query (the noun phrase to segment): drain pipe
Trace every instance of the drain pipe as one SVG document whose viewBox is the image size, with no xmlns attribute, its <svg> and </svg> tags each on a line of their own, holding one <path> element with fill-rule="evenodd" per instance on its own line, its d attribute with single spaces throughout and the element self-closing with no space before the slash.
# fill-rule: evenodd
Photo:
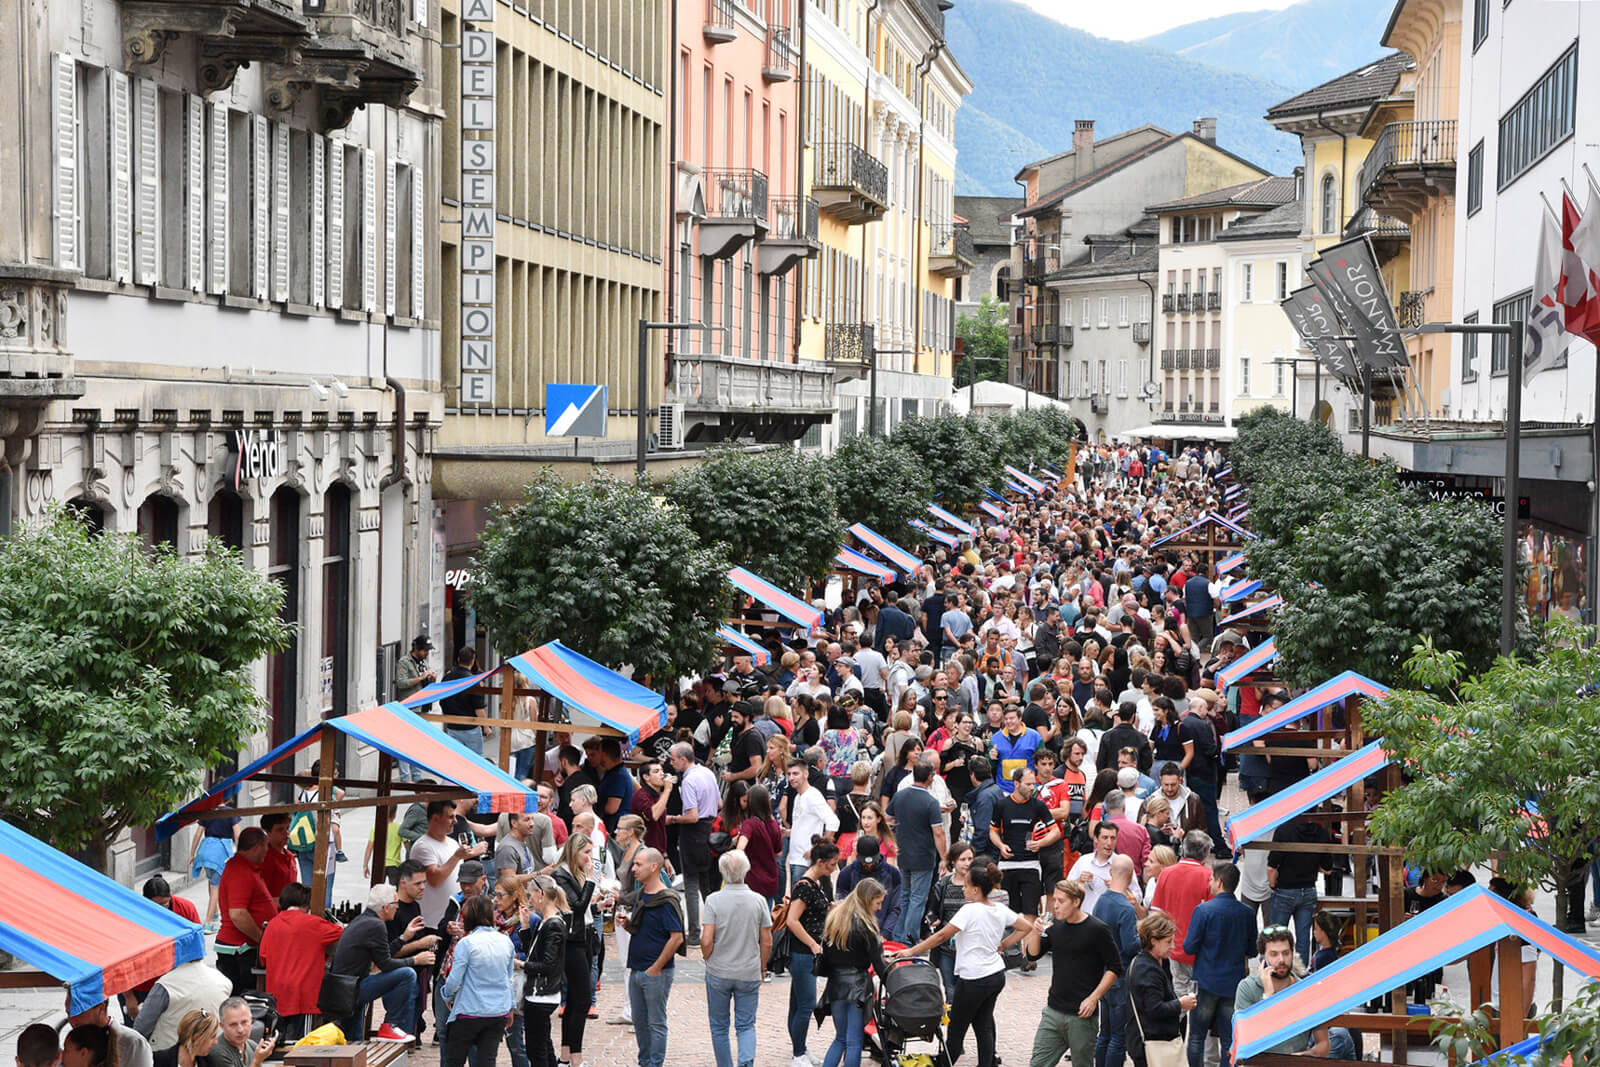
<svg viewBox="0 0 1600 1067">
<path fill-rule="evenodd" d="M 913 374 L 917 369 L 917 352 L 921 344 L 922 300 L 922 260 L 923 173 L 925 156 L 925 81 L 933 63 L 946 46 L 943 38 L 934 41 L 917 65 L 918 81 L 918 145 L 917 176 L 913 210 L 914 252 L 912 267 L 916 296 L 913 305 L 913 335 L 911 347 L 913 354 Z M 935 355 L 935 374 L 937 371 L 937 355 Z"/>
</svg>

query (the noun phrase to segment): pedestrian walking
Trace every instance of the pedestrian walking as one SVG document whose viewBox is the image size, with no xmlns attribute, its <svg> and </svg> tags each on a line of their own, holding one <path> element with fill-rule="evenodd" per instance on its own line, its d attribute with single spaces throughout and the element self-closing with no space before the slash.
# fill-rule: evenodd
<svg viewBox="0 0 1600 1067">
<path fill-rule="evenodd" d="M 1122 972 L 1101 999 L 1095 1050 L 1095 1067 L 1122 1067 L 1126 1056 L 1126 1033 L 1128 1018 L 1127 970 L 1141 948 L 1136 925 L 1145 912 L 1137 894 L 1136 867 L 1126 855 L 1118 854 L 1112 858 L 1109 886 L 1094 906 L 1093 915 L 1107 926 L 1111 933 L 1123 966 Z"/>
<path fill-rule="evenodd" d="M 865 878 L 829 912 L 823 925 L 822 958 L 828 978 L 823 1002 L 834 1024 L 834 1038 L 823 1060 L 823 1067 L 860 1067 L 864 1045 L 868 1003 L 873 994 L 869 971 L 881 978 L 887 970 L 877 913 L 886 895 L 883 885 L 872 878 Z"/>
<path fill-rule="evenodd" d="M 1132 1028 L 1128 1032 L 1128 1044 L 1135 1063 L 1143 1062 L 1148 1067 L 1182 1067 L 1186 1063 L 1183 1036 L 1183 1014 L 1195 1008 L 1195 994 L 1178 995 L 1169 967 L 1178 925 L 1167 914 L 1153 913 L 1140 922 L 1138 929 L 1142 949 L 1129 969 L 1128 982 Z"/>
<path fill-rule="evenodd" d="M 1048 953 L 1052 961 L 1051 984 L 1034 1038 L 1029 1067 L 1056 1067 L 1064 1054 L 1070 1054 L 1073 1065 L 1091 1064 L 1096 1046 L 1098 1005 L 1122 971 L 1122 961 L 1109 928 L 1082 908 L 1086 890 L 1082 883 L 1064 880 L 1057 882 L 1050 896 L 1051 922 L 1034 928 L 1023 942 L 1027 955 L 1036 961 Z"/>
<path fill-rule="evenodd" d="M 640 887 L 640 898 L 629 919 L 629 993 L 640 1067 L 662 1067 L 667 1050 L 667 1004 L 675 971 L 675 958 L 684 944 L 685 923 L 680 893 L 662 882 L 663 857 L 657 850 L 646 848 L 635 854 L 633 874 Z"/>
<path fill-rule="evenodd" d="M 679 789 L 682 809 L 680 813 L 665 815 L 666 822 L 679 828 L 678 845 L 687 926 L 686 933 L 689 942 L 698 942 L 700 933 L 700 901 L 708 891 L 713 859 L 709 844 L 710 827 L 719 813 L 720 799 L 717 777 L 709 768 L 696 761 L 693 744 L 678 741 L 670 751 L 670 759 L 681 783 Z"/>
<path fill-rule="evenodd" d="M 531 1067 L 554 1067 L 556 1060 L 551 1023 L 553 1015 L 559 1005 L 566 974 L 566 947 L 570 918 L 568 903 L 560 886 L 549 875 L 539 874 L 528 882 L 530 910 L 539 917 L 525 949 L 524 1043 Z"/>
<path fill-rule="evenodd" d="M 1185 951 L 1182 946 L 1192 916 L 1196 908 L 1211 897 L 1211 872 L 1208 864 L 1212 849 L 1211 838 L 1203 831 L 1196 830 L 1186 834 L 1183 843 L 1183 856 L 1176 864 L 1166 868 L 1157 875 L 1156 887 L 1149 900 L 1150 906 L 1166 914 L 1175 924 L 1175 947 L 1169 954 L 1175 987 L 1183 995 L 1193 992 L 1193 955 Z"/>
<path fill-rule="evenodd" d="M 591 951 L 590 940 L 592 929 L 590 913 L 599 886 L 591 876 L 593 865 L 593 846 L 586 834 L 574 833 L 568 837 L 553 875 L 569 906 L 567 921 L 565 959 L 565 1004 L 561 1018 L 561 1053 L 558 1062 L 562 1067 L 581 1061 L 584 1034 L 593 1000 L 593 985 L 590 976 Z"/>
<path fill-rule="evenodd" d="M 1189 1018 L 1187 1053 L 1189 1067 L 1204 1067 L 1207 1036 L 1215 1033 L 1219 1043 L 1219 1062 L 1231 1061 L 1232 1023 L 1237 986 L 1247 973 L 1248 961 L 1256 954 L 1257 928 L 1254 910 L 1236 898 L 1241 873 L 1233 863 L 1222 863 L 1212 871 L 1211 899 L 1196 907 L 1185 935 L 1183 949 L 1194 957 L 1193 973 L 1197 1002 Z"/>
<path fill-rule="evenodd" d="M 718 859 L 724 887 L 706 899 L 702 920 L 702 957 L 704 962 L 708 1020 L 717 1067 L 736 1067 L 728 1046 L 730 1007 L 737 1048 L 737 1067 L 753 1067 L 756 1050 L 755 1024 L 758 998 L 772 943 L 772 919 L 767 895 L 756 892 L 746 882 L 752 866 L 744 851 L 731 851 Z"/>
<path fill-rule="evenodd" d="M 923 757 L 912 766 L 912 786 L 898 791 L 891 797 L 888 809 L 898 840 L 901 887 L 898 934 L 900 941 L 909 944 L 921 936 L 924 909 L 947 844 L 941 805 L 929 789 L 935 773 L 934 759 Z"/>
<path fill-rule="evenodd" d="M 441 991 L 450 1007 L 442 1061 L 443 1067 L 466 1067 L 470 1050 L 477 1064 L 492 1065 L 507 1027 L 513 1003 L 514 950 L 509 938 L 495 928 L 494 906 L 489 898 L 479 895 L 467 899 L 461 907 L 461 922 L 466 934 L 452 946 L 452 964 Z"/>
<path fill-rule="evenodd" d="M 833 876 L 839 864 L 839 847 L 828 841 L 814 838 L 810 850 L 811 864 L 793 884 L 784 923 L 792 939 L 789 969 L 791 978 L 788 1011 L 788 1027 L 793 1057 L 791 1067 L 814 1067 L 813 1059 L 807 1056 L 807 1039 L 812 1023 L 812 1015 L 817 1006 L 816 960 L 823 955 L 824 926 L 833 898 Z"/>
</svg>

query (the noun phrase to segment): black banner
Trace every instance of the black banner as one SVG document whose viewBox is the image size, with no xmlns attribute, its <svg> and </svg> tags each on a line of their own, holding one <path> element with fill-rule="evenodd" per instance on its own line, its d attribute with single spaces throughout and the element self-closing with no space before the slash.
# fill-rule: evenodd
<svg viewBox="0 0 1600 1067">
<path fill-rule="evenodd" d="M 1333 339 L 1339 331 L 1336 321 L 1315 286 L 1307 286 L 1292 292 L 1280 304 L 1302 340 L 1329 373 L 1353 391 L 1360 392 L 1359 375 L 1345 342 Z"/>
<path fill-rule="evenodd" d="M 1364 235 L 1326 248 L 1308 267 L 1313 282 L 1357 340 L 1357 355 L 1365 365 L 1374 370 L 1403 369 L 1410 365 L 1404 342 L 1396 327 L 1397 320 L 1368 237 Z"/>
</svg>

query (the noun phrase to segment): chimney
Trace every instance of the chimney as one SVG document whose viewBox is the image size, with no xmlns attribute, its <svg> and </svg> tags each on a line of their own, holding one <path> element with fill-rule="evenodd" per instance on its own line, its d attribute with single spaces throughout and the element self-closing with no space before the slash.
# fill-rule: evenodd
<svg viewBox="0 0 1600 1067">
<path fill-rule="evenodd" d="M 1217 119 L 1213 117 L 1202 117 L 1195 120 L 1193 124 L 1193 132 L 1195 136 L 1209 143 L 1215 144 L 1217 131 Z"/>
<path fill-rule="evenodd" d="M 1094 120 L 1080 120 L 1075 121 L 1073 140 L 1073 147 L 1075 166 L 1075 177 L 1081 177 L 1094 170 Z"/>
</svg>

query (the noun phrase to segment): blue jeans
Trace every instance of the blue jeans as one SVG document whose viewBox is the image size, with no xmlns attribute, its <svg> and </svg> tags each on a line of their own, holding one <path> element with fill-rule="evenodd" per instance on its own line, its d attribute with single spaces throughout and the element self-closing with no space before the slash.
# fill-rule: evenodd
<svg viewBox="0 0 1600 1067">
<path fill-rule="evenodd" d="M 1129 1007 L 1126 990 L 1120 981 L 1105 994 L 1100 1003 L 1099 1028 L 1097 1033 L 1094 1058 L 1095 1067 L 1123 1067 L 1126 1054 L 1126 1033 Z"/>
<path fill-rule="evenodd" d="M 412 1025 L 416 1015 L 417 979 L 416 971 L 407 965 L 392 970 L 366 976 L 358 983 L 356 1010 L 352 1017 L 341 1021 L 340 1026 L 350 1042 L 355 1043 L 364 1039 L 359 1029 L 367 1005 L 381 998 L 385 1009 L 385 1020 L 400 1029 L 405 1029 Z"/>
<path fill-rule="evenodd" d="M 1189 1013 L 1187 1044 L 1187 1055 L 1189 1067 L 1204 1067 L 1206 1042 L 1209 1034 L 1214 1032 L 1219 1039 L 1221 1062 L 1228 1063 L 1232 1037 L 1232 1022 L 1234 1011 L 1234 999 L 1200 990 L 1196 994 L 1196 1007 Z"/>
<path fill-rule="evenodd" d="M 325 908 L 331 911 L 333 902 L 333 889 L 337 865 L 336 852 L 330 841 L 325 872 Z M 314 853 L 296 853 L 302 883 L 310 888 L 313 882 L 314 870 Z"/>
<path fill-rule="evenodd" d="M 395 781 L 402 782 L 418 782 L 423 776 L 423 772 L 416 764 L 403 760 L 395 760 L 393 776 Z"/>
<path fill-rule="evenodd" d="M 915 945 L 921 938 L 920 932 L 926 903 L 936 874 L 936 869 L 922 870 L 902 870 L 900 940 L 908 945 Z"/>
<path fill-rule="evenodd" d="M 791 957 L 789 969 L 791 975 L 788 1025 L 794 1057 L 806 1053 L 808 1035 L 817 1001 L 817 983 L 814 973 L 814 954 L 796 948 Z"/>
<path fill-rule="evenodd" d="M 736 1067 L 729 1054 L 728 1035 L 730 1024 L 730 1004 L 733 1025 L 736 1033 L 737 1067 L 746 1067 L 754 1063 L 756 1047 L 755 1019 L 761 982 L 757 980 L 733 980 L 706 974 L 705 981 L 710 1033 L 717 1067 Z"/>
<path fill-rule="evenodd" d="M 1218 786 L 1216 780 L 1207 780 L 1191 777 L 1186 783 L 1192 792 L 1196 794 L 1200 801 L 1206 822 L 1206 830 L 1212 839 L 1214 848 L 1219 854 L 1225 850 L 1226 844 L 1219 821 L 1218 794 Z"/>
<path fill-rule="evenodd" d="M 1353 1036 L 1347 1028 L 1341 1027 L 1329 1027 L 1330 1043 L 1329 1059 L 1359 1061 L 1362 1057 L 1355 1044 Z"/>
<path fill-rule="evenodd" d="M 951 943 L 947 942 L 932 951 L 931 956 L 933 961 L 937 964 L 942 978 L 945 1000 L 947 1004 L 953 1001 L 956 983 L 955 970 L 955 954 Z"/>
<path fill-rule="evenodd" d="M 510 1058 L 512 1067 L 530 1067 L 530 1062 L 526 1051 L 524 1039 L 524 1026 L 525 1016 L 519 1012 L 511 1015 L 509 1024 L 505 1034 L 505 1042 Z"/>
<path fill-rule="evenodd" d="M 865 1006 L 851 1001 L 834 1001 L 830 1007 L 835 1031 L 834 1039 L 824 1058 L 823 1067 L 860 1067 L 865 1039 Z"/>
<path fill-rule="evenodd" d="M 795 864 L 792 863 L 788 865 L 789 877 L 789 890 L 792 892 L 794 884 L 805 875 L 805 871 L 809 869 L 809 864 L 805 863 Z"/>
<path fill-rule="evenodd" d="M 628 982 L 634 1029 L 638 1048 L 638 1062 L 641 1067 L 663 1067 L 667 1049 L 668 1028 L 666 1011 L 674 970 L 669 967 L 658 976 L 651 976 L 645 971 L 628 971 Z"/>
<path fill-rule="evenodd" d="M 483 744 L 484 736 L 481 728 L 473 727 L 462 729 L 451 727 L 446 727 L 447 736 L 460 743 L 479 756 L 483 756 Z"/>
<path fill-rule="evenodd" d="M 1294 920 L 1296 948 L 1302 959 L 1309 964 L 1312 938 L 1311 929 L 1318 897 L 1315 887 L 1296 889 L 1274 889 L 1269 904 L 1269 925 L 1287 925 L 1292 914 Z"/>
<path fill-rule="evenodd" d="M 528 779 L 532 773 L 534 758 L 537 752 L 537 746 L 529 746 L 529 747 L 517 750 L 512 753 L 514 759 L 513 772 L 515 777 L 520 781 Z"/>
</svg>

